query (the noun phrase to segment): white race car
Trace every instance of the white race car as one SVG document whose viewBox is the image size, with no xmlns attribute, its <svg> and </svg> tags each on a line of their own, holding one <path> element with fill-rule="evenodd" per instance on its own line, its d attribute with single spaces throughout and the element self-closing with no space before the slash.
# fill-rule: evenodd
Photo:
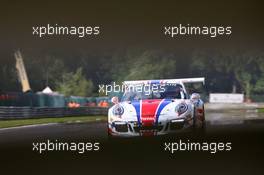
<svg viewBox="0 0 264 175">
<path fill-rule="evenodd" d="M 203 130 L 205 126 L 204 104 L 200 97 L 200 95 L 196 93 L 192 94 L 190 98 L 187 93 L 184 84 L 187 83 L 193 83 L 204 82 L 205 78 L 188 78 L 184 79 L 151 80 L 129 81 L 124 81 L 125 88 L 125 92 L 120 102 L 117 97 L 113 97 L 111 101 L 115 104 L 108 110 L 108 134 L 111 136 L 141 136 L 160 135 L 172 133 L 188 129 L 195 130 Z"/>
</svg>

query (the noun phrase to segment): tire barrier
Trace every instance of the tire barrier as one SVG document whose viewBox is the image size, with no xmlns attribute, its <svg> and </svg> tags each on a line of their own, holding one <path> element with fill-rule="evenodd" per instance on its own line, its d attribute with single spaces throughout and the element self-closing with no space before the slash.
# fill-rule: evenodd
<svg viewBox="0 0 264 175">
<path fill-rule="evenodd" d="M 15 119 L 37 118 L 56 117 L 77 116 L 89 116 L 100 115 L 104 115 L 106 116 L 108 112 L 108 108 L 98 107 L 84 107 L 74 108 L 62 107 L 58 108 L 46 107 L 0 107 L 0 120 Z"/>
</svg>

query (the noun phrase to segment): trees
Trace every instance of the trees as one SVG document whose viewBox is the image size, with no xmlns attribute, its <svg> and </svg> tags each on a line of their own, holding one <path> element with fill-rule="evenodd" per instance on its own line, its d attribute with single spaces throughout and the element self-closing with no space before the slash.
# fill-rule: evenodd
<svg viewBox="0 0 264 175">
<path fill-rule="evenodd" d="M 241 52 L 239 53 L 235 52 L 231 53 L 215 52 L 214 54 L 206 52 L 202 52 L 194 55 L 192 60 L 191 67 L 195 72 L 199 72 L 207 76 L 207 82 L 210 82 L 208 86 L 209 91 L 220 92 L 236 92 L 237 88 L 239 92 L 245 93 L 246 98 L 250 98 L 252 93 L 260 92 L 264 92 L 264 58 L 261 53 L 253 52 Z"/>
<path fill-rule="evenodd" d="M 92 94 L 93 88 L 93 84 L 91 80 L 87 80 L 83 74 L 82 69 L 81 67 L 74 72 L 64 73 L 62 76 L 62 81 L 58 82 L 55 90 L 67 96 L 89 96 Z"/>
<path fill-rule="evenodd" d="M 109 53 L 87 53 L 72 55 L 68 55 L 61 57 L 61 54 L 50 53 L 44 56 L 38 55 L 25 55 L 24 60 L 28 75 L 31 87 L 34 92 L 43 90 L 47 85 L 56 90 L 68 95 L 90 96 L 92 91 L 98 95 L 96 92 L 98 84 L 109 84 L 112 82 L 120 83 L 126 80 L 155 79 L 161 79 L 176 78 L 206 76 L 206 85 L 205 89 L 206 93 L 215 92 L 232 93 L 245 93 L 248 98 L 253 94 L 264 94 L 264 56 L 263 52 L 235 51 L 207 50 L 201 50 L 194 52 L 182 53 L 179 51 L 172 51 L 140 49 L 133 49 L 119 50 Z M 19 91 L 19 85 L 17 81 L 13 59 L 5 64 L 0 64 L 0 89 L 3 91 Z"/>
<path fill-rule="evenodd" d="M 152 51 L 145 51 L 131 64 L 129 65 L 131 66 L 128 71 L 124 78 L 127 80 L 148 79 L 160 79 L 173 77 L 175 73 L 175 60 L 167 55 L 163 55 L 160 53 Z"/>
<path fill-rule="evenodd" d="M 112 81 L 121 82 L 125 80 L 129 80 L 152 79 L 173 78 L 175 74 L 176 68 L 175 69 L 176 61 L 172 54 L 166 54 L 160 51 L 147 50 L 143 51 L 129 51 L 123 54 L 119 55 L 114 55 L 111 63 L 110 69 L 107 74 L 111 76 Z"/>
<path fill-rule="evenodd" d="M 24 56 L 25 64 L 25 68 L 26 68 L 30 84 L 33 91 L 40 91 L 44 89 L 47 86 L 51 87 L 51 89 L 55 89 L 56 83 L 61 77 L 63 73 L 67 72 L 67 69 L 64 63 L 63 59 L 48 55 L 44 56 L 41 58 L 35 58 L 31 56 L 27 56 Z"/>
</svg>

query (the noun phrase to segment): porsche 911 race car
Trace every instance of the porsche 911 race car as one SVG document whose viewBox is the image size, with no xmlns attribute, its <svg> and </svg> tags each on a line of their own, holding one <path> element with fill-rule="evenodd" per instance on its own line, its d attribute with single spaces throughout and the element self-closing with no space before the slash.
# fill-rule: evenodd
<svg viewBox="0 0 264 175">
<path fill-rule="evenodd" d="M 111 136 L 147 136 L 168 134 L 190 129 L 191 130 L 203 130 L 205 127 L 205 121 L 204 104 L 198 93 L 194 93 L 190 96 L 188 95 L 184 85 L 186 83 L 193 83 L 204 82 L 205 78 L 189 78 L 185 79 L 150 80 L 130 81 L 124 81 L 125 91 L 123 96 L 120 102 L 117 97 L 113 97 L 111 101 L 115 104 L 108 110 L 108 134 Z"/>
</svg>

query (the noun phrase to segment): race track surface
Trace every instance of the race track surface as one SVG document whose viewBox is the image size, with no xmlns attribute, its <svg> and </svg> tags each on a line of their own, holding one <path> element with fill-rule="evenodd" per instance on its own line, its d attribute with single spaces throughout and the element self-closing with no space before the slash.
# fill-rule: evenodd
<svg viewBox="0 0 264 175">
<path fill-rule="evenodd" d="M 11 143 L 18 143 L 28 141 L 40 140 L 51 139 L 84 139 L 103 140 L 107 139 L 107 124 L 104 120 L 104 122 L 75 123 L 59 124 L 49 124 L 29 126 L 10 128 L 4 129 L 0 129 L 0 144 Z M 228 133 L 251 132 L 264 132 L 264 114 L 259 114 L 254 111 L 231 111 L 229 112 L 207 112 L 206 115 L 207 125 L 206 132 L 209 136 L 215 133 L 222 134 Z"/>
<path fill-rule="evenodd" d="M 264 115 L 256 113 L 255 111 L 232 111 L 224 113 L 220 111 L 218 112 L 210 112 L 206 113 L 207 125 L 206 135 L 201 137 L 196 135 L 187 135 L 183 134 L 154 138 L 119 139 L 115 140 L 109 139 L 107 135 L 107 126 L 106 122 L 77 123 L 59 124 L 53 124 L 5 129 L 0 129 L 0 161 L 2 166 L 1 172 L 9 172 L 3 174 L 91 174 L 109 174 L 110 171 L 116 174 L 139 174 L 148 174 L 152 175 L 157 174 L 190 174 L 217 174 L 222 175 L 233 174 L 263 174 L 264 168 L 263 164 L 264 160 Z M 100 151 L 81 154 L 69 152 L 48 152 L 41 154 L 32 151 L 32 142 L 39 142 L 48 140 L 93 142 L 96 141 L 100 142 Z M 173 154 L 164 151 L 164 142 L 178 142 L 180 139 L 187 141 L 187 139 L 194 142 L 232 142 L 232 151 L 214 153 L 196 151 L 188 152 L 177 152 Z"/>
</svg>

